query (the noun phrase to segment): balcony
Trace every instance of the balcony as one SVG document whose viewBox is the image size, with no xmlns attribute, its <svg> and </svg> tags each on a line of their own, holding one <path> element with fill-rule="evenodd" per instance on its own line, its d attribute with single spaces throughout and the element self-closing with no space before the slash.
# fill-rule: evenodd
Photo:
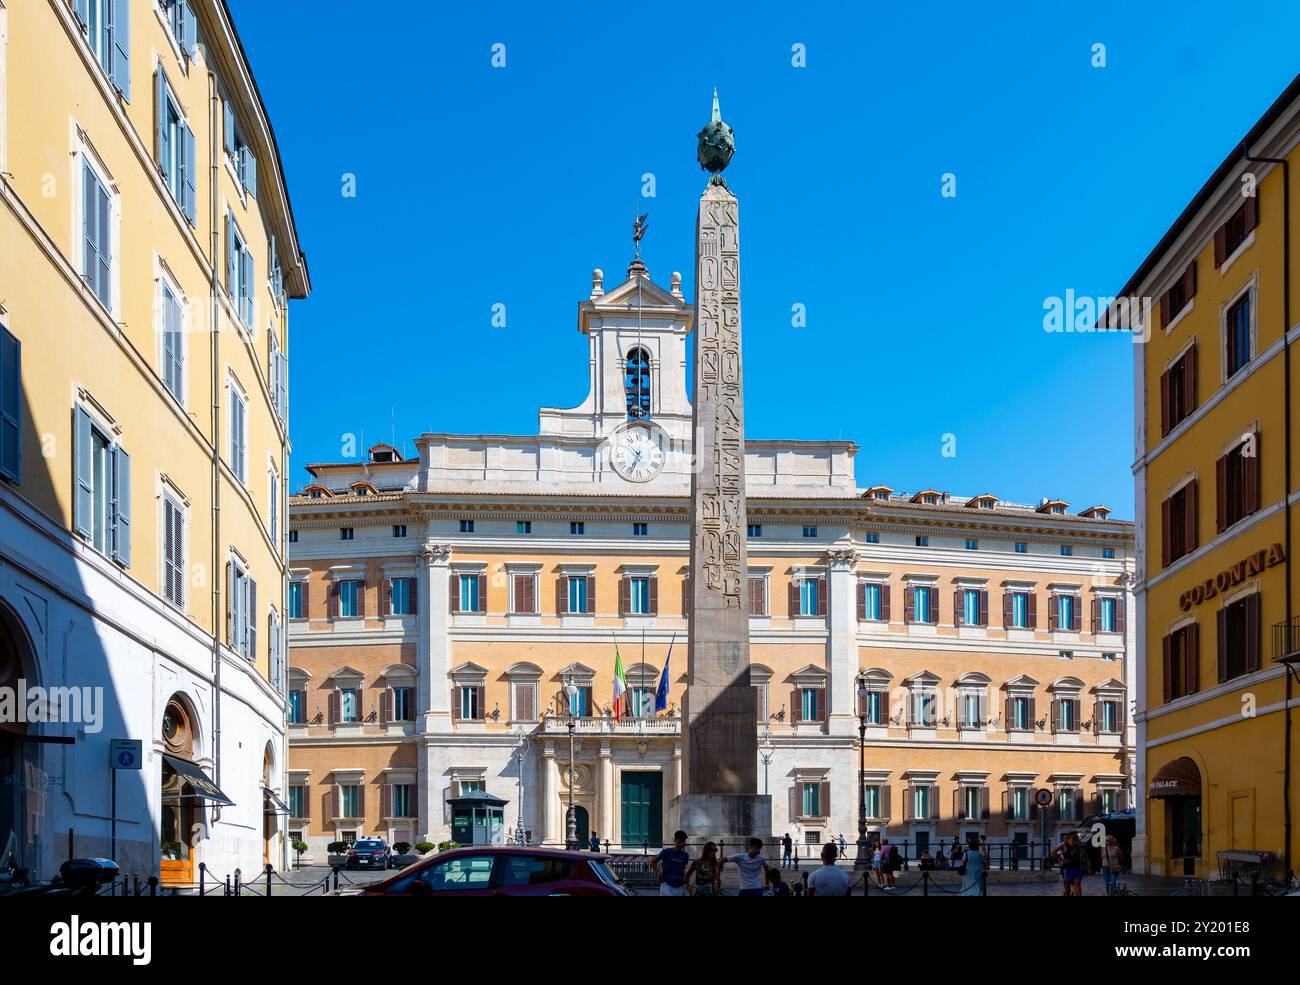
<svg viewBox="0 0 1300 985">
<path fill-rule="evenodd" d="M 665 716 L 650 718 L 636 718 L 626 717 L 619 721 L 606 716 L 581 716 L 573 719 L 575 735 L 676 736 L 681 735 L 681 720 L 679 716 Z M 548 715 L 541 723 L 539 730 L 544 735 L 568 735 L 569 716 Z"/>
<path fill-rule="evenodd" d="M 1300 663 L 1300 616 L 1293 617 L 1289 623 L 1284 621 L 1273 625 L 1273 645 L 1272 658 L 1274 662 L 1289 664 Z"/>
</svg>

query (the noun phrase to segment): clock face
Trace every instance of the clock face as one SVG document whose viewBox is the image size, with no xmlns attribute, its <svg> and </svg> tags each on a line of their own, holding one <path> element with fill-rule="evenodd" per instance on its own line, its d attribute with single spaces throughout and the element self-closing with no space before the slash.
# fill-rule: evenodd
<svg viewBox="0 0 1300 985">
<path fill-rule="evenodd" d="M 610 454 L 612 467 L 624 479 L 635 482 L 645 482 L 655 477 L 662 469 L 666 460 L 666 456 L 656 432 L 645 426 L 634 426 L 621 431 L 611 439 Z"/>
</svg>

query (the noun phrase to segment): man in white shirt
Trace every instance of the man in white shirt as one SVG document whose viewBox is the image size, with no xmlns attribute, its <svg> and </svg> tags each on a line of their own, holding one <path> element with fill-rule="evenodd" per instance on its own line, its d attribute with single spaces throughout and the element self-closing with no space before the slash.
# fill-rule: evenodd
<svg viewBox="0 0 1300 985">
<path fill-rule="evenodd" d="M 763 842 L 760 838 L 750 838 L 747 852 L 726 856 L 719 865 L 719 873 L 728 862 L 736 864 L 740 874 L 739 896 L 762 896 L 768 884 L 767 870 L 769 865 L 762 856 Z"/>
<path fill-rule="evenodd" d="M 834 843 L 829 843 L 823 846 L 821 853 L 821 866 L 809 876 L 807 896 L 845 896 L 849 894 L 850 882 L 848 874 L 837 866 L 838 849 Z"/>
</svg>

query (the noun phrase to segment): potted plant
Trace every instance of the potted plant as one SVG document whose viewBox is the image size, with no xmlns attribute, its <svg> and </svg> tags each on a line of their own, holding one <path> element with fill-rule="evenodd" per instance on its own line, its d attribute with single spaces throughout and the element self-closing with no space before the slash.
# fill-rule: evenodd
<svg viewBox="0 0 1300 985">
<path fill-rule="evenodd" d="M 171 861 L 183 859 L 183 846 L 179 841 L 171 840 L 161 842 L 161 855 L 162 859 Z"/>
<path fill-rule="evenodd" d="M 426 854 L 435 848 L 434 844 L 427 841 L 420 841 L 413 846 L 416 851 L 422 855 Z"/>
<path fill-rule="evenodd" d="M 328 857 L 327 861 L 330 866 L 345 867 L 347 859 L 346 854 L 349 847 L 349 843 L 345 841 L 336 841 L 328 844 L 327 849 Z"/>
<path fill-rule="evenodd" d="M 305 841 L 298 839 L 292 842 L 291 846 L 296 855 L 295 862 L 296 867 L 302 867 L 302 855 L 306 853 L 309 847 Z"/>
</svg>

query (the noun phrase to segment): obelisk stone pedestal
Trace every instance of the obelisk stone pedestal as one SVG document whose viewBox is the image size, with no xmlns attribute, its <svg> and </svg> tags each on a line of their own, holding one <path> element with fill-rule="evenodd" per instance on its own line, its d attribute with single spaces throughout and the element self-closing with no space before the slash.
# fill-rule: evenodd
<svg viewBox="0 0 1300 985">
<path fill-rule="evenodd" d="M 757 793 L 757 745 L 756 698 L 750 681 L 749 622 L 746 603 L 747 563 L 737 201 L 718 176 L 711 180 L 700 201 L 697 224 L 695 329 L 696 337 L 693 407 L 693 456 L 688 652 L 688 684 L 683 703 L 683 793 L 668 804 L 670 829 L 684 828 L 691 840 L 724 840 L 733 845 L 751 836 L 771 837 L 771 798 Z M 722 136 L 729 143 L 730 131 L 718 116 L 715 97 L 714 121 L 701 134 L 701 164 L 706 137 Z"/>
</svg>

